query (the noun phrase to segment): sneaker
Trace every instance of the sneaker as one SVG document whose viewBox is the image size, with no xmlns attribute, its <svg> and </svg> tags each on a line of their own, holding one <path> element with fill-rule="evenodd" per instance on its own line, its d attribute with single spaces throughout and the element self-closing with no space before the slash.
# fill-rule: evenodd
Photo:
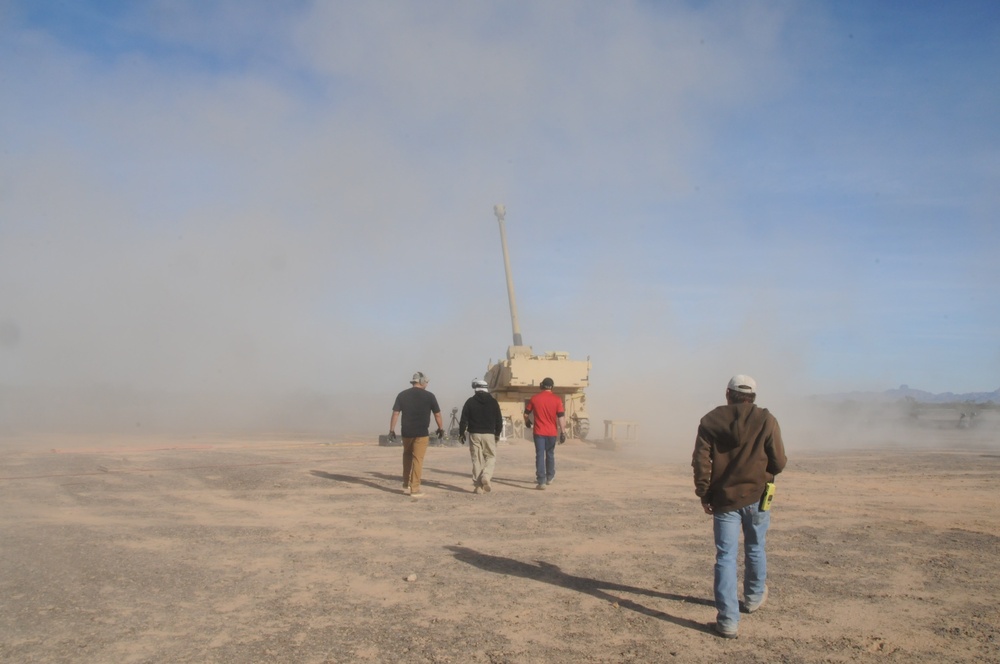
<svg viewBox="0 0 1000 664">
<path fill-rule="evenodd" d="M 554 482 L 554 478 L 547 478 L 545 484 L 548 485 L 552 484 Z"/>
<path fill-rule="evenodd" d="M 738 631 L 736 628 L 728 629 L 721 628 L 718 623 L 713 623 L 712 626 L 714 633 L 722 638 L 729 639 L 734 639 L 738 638 Z"/>
<path fill-rule="evenodd" d="M 413 498 L 421 498 L 425 496 L 426 494 L 421 491 L 418 491 L 409 495 Z"/>
<path fill-rule="evenodd" d="M 491 485 L 488 479 L 483 479 L 481 483 L 481 487 L 483 492 L 486 493 L 490 493 L 491 491 Z"/>
<path fill-rule="evenodd" d="M 537 490 L 544 490 L 546 489 L 546 485 L 542 483 L 538 483 L 536 487 Z"/>
<path fill-rule="evenodd" d="M 765 587 L 763 593 L 758 601 L 754 603 L 745 603 L 744 607 L 745 613 L 751 614 L 762 608 L 766 602 L 768 597 L 768 588 L 765 584 Z"/>
</svg>

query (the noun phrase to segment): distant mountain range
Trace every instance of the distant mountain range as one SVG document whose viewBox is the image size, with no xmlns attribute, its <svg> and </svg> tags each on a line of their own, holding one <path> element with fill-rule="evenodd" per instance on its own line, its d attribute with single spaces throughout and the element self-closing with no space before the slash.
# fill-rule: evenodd
<svg viewBox="0 0 1000 664">
<path fill-rule="evenodd" d="M 902 385 L 898 388 L 891 389 L 880 392 L 867 392 L 857 391 L 830 395 L 839 399 L 861 401 L 897 401 L 909 398 L 921 403 L 960 403 L 964 402 L 985 403 L 989 402 L 1000 404 L 1000 389 L 990 392 L 978 392 L 957 394 L 950 392 L 936 394 L 911 388 L 907 385 Z"/>
</svg>

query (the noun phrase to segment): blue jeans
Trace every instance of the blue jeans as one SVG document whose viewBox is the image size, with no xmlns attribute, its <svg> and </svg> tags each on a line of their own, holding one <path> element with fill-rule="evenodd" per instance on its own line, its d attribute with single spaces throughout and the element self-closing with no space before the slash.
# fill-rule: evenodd
<svg viewBox="0 0 1000 664">
<path fill-rule="evenodd" d="M 557 436 L 547 436 L 533 435 L 536 454 L 536 482 L 541 485 L 548 484 L 555 477 L 555 468 L 554 451 L 556 444 Z"/>
<path fill-rule="evenodd" d="M 721 629 L 731 630 L 736 629 L 740 617 L 737 590 L 737 560 L 739 536 L 742 529 L 744 540 L 744 598 L 747 603 L 754 603 L 762 597 L 766 580 L 766 565 L 765 542 L 770 519 L 770 511 L 760 512 L 756 502 L 749 506 L 733 511 L 714 514 L 714 534 L 716 549 L 716 561 L 714 571 L 714 593 L 717 612 L 717 623 Z"/>
</svg>

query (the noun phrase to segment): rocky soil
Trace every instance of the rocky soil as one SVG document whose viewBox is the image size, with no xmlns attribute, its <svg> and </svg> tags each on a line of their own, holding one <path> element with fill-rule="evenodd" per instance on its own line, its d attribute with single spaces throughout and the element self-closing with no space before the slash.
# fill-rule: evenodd
<svg viewBox="0 0 1000 664">
<path fill-rule="evenodd" d="M 400 450 L 363 441 L 235 440 L 203 438 L 184 441 L 4 441 L 0 452 L 0 662 L 451 662 L 471 663 L 571 662 L 1000 662 L 1000 491 L 1000 446 L 964 449 L 947 439 L 935 450 L 877 449 L 826 454 L 800 453 L 789 443 L 790 466 L 779 482 L 768 545 L 770 598 L 765 608 L 740 622 L 740 638 L 730 642 L 711 635 L 712 524 L 694 498 L 687 459 L 638 445 L 612 452 L 575 440 L 557 448 L 557 478 L 547 491 L 534 490 L 532 445 L 502 445 L 491 495 L 473 495 L 466 448 L 434 447 L 427 454 L 422 501 L 400 491 Z"/>
</svg>

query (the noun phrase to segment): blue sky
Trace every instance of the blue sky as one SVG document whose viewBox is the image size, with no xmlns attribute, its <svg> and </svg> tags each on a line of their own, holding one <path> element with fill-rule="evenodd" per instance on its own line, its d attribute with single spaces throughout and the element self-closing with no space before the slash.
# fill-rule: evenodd
<svg viewBox="0 0 1000 664">
<path fill-rule="evenodd" d="M 466 384 L 510 345 L 510 328 L 494 203 L 504 202 L 524 343 L 593 360 L 591 403 L 597 417 L 636 418 L 660 399 L 706 403 L 734 372 L 752 373 L 773 396 L 889 388 L 904 384 L 935 392 L 991 391 L 1000 386 L 1000 5 L 994 2 L 638 2 L 602 3 L 61 2 L 0 0 L 0 384 L 82 388 L 96 385 L 198 392 L 353 393 L 374 399 L 398 389 L 419 368 L 448 403 L 464 397 Z"/>
</svg>

